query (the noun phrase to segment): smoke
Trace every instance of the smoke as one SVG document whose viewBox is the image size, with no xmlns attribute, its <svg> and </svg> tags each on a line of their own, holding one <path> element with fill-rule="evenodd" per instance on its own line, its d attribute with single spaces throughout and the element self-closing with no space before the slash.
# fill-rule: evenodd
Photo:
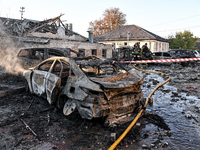
<svg viewBox="0 0 200 150">
<path fill-rule="evenodd" d="M 24 70 L 22 66 L 21 65 L 17 63 L 17 58 L 15 57 L 18 50 L 17 45 L 17 43 L 4 32 L 4 29 L 1 20 L 0 21 L 0 67 L 1 71 L 5 71 L 5 72 L 17 75 L 22 75 Z"/>
</svg>

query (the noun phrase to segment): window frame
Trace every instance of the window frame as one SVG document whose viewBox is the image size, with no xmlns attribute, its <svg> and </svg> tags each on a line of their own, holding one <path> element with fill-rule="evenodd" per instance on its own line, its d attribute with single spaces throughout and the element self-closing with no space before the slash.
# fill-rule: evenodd
<svg viewBox="0 0 200 150">
<path fill-rule="evenodd" d="M 92 49 L 91 54 L 95 56 L 97 56 L 97 49 Z"/>
</svg>

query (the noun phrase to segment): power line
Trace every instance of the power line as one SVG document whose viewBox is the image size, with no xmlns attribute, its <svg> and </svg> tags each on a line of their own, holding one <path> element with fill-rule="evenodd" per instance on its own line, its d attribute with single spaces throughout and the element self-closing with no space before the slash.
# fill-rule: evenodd
<svg viewBox="0 0 200 150">
<path fill-rule="evenodd" d="M 152 27 L 161 25 L 174 22 L 187 19 L 194 17 L 199 16 L 200 14 L 196 14 L 198 15 L 195 15 L 188 17 L 175 20 L 174 20 L 167 22 L 154 25 L 148 27 Z"/>
<path fill-rule="evenodd" d="M 192 28 L 199 27 L 200 25 L 196 25 L 198 26 L 193 26 L 184 28 L 174 29 L 168 30 L 158 31 L 154 31 L 157 32 L 167 32 L 171 31 L 180 30 Z"/>
</svg>

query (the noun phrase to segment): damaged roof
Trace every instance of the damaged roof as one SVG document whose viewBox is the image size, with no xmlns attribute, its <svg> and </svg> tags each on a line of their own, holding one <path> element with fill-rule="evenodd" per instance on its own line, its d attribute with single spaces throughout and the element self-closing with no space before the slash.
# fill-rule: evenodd
<svg viewBox="0 0 200 150">
<path fill-rule="evenodd" d="M 134 25 L 126 25 L 121 27 L 120 27 L 116 29 L 110 31 L 100 35 L 95 36 L 95 40 L 102 41 L 116 41 L 127 40 L 127 34 L 130 33 L 129 36 L 129 40 L 156 40 L 165 42 L 169 42 L 170 41 L 157 35 L 138 26 Z"/>
<path fill-rule="evenodd" d="M 71 36 L 74 35 L 78 35 L 87 40 L 87 38 L 77 33 L 72 31 L 73 30 L 69 30 L 67 26 L 61 21 L 60 17 L 64 15 L 65 14 L 62 14 L 54 18 L 45 20 L 43 21 L 39 21 L 27 19 L 22 20 L 0 17 L 0 19 L 4 27 L 5 32 L 8 34 L 18 36 L 25 36 L 29 33 L 37 32 L 44 33 L 49 32 L 53 34 L 56 34 L 59 27 L 61 27 L 65 29 L 65 35 Z"/>
</svg>

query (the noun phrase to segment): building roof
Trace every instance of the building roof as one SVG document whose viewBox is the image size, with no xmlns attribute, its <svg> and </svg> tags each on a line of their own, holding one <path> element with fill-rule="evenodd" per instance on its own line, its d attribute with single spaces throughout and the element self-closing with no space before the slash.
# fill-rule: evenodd
<svg viewBox="0 0 200 150">
<path fill-rule="evenodd" d="M 120 27 L 116 29 L 110 31 L 100 35 L 95 36 L 95 40 L 102 41 L 122 41 L 122 40 L 126 41 L 127 39 L 127 34 L 130 33 L 129 36 L 129 40 L 156 40 L 165 42 L 169 42 L 170 41 L 157 35 L 138 26 L 134 25 L 126 25 L 121 27 Z"/>
</svg>

